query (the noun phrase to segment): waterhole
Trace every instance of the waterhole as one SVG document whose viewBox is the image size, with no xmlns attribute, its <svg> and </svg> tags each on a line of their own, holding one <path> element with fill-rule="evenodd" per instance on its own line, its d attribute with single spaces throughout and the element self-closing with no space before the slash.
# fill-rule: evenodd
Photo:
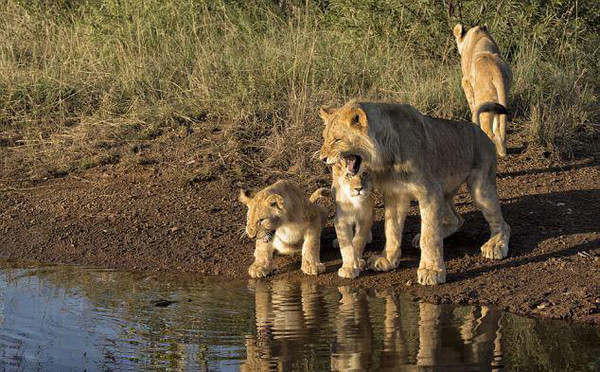
<svg viewBox="0 0 600 372">
<path fill-rule="evenodd" d="M 301 281 L 250 281 L 180 275 L 152 274 L 62 266 L 34 266 L 21 263 L 0 262 L 0 370 L 230 370 L 281 370 L 285 371 L 370 370 L 412 371 L 417 370 L 480 371 L 597 371 L 600 366 L 600 330 L 592 326 L 520 317 L 483 306 L 456 307 L 407 301 L 400 292 L 347 286 L 339 287 L 324 287 Z"/>
</svg>

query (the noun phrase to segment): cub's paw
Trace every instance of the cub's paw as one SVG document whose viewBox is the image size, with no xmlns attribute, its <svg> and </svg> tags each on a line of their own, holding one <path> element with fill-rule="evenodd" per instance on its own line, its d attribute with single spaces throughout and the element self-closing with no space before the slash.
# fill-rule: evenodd
<svg viewBox="0 0 600 372">
<path fill-rule="evenodd" d="M 260 264 L 254 263 L 248 268 L 248 273 L 251 278 L 260 278 L 268 276 L 272 271 L 272 269 L 269 264 Z"/>
<path fill-rule="evenodd" d="M 332 243 L 333 248 L 338 249 L 340 248 L 339 242 L 337 238 L 333 240 Z"/>
<path fill-rule="evenodd" d="M 418 283 L 422 285 L 434 285 L 441 284 L 446 282 L 446 270 L 438 270 L 422 269 L 418 269 L 417 274 L 418 279 Z"/>
<path fill-rule="evenodd" d="M 420 249 L 420 238 L 421 234 L 416 234 L 412 241 L 412 246 L 415 248 Z"/>
<path fill-rule="evenodd" d="M 361 271 L 359 268 L 350 267 L 346 267 L 342 266 L 338 271 L 338 276 L 345 278 L 352 279 L 358 277 Z"/>
<path fill-rule="evenodd" d="M 394 263 L 389 261 L 386 257 L 382 256 L 372 255 L 368 260 L 368 267 L 373 270 L 382 272 L 386 272 L 392 270 L 397 267 L 397 262 Z"/>
<path fill-rule="evenodd" d="M 508 244 L 509 239 L 508 234 L 500 233 L 495 235 L 486 242 L 481 248 L 482 256 L 489 259 L 502 259 L 506 257 L 509 249 Z"/>
<path fill-rule="evenodd" d="M 322 273 L 325 272 L 325 266 L 321 263 L 317 261 L 313 262 L 309 261 L 303 261 L 301 266 L 301 270 L 304 274 L 311 275 L 317 275 Z"/>
</svg>

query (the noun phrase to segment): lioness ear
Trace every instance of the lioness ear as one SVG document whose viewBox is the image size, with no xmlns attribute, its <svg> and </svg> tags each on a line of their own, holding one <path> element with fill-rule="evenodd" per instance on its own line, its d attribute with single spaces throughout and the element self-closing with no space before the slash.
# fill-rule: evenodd
<svg viewBox="0 0 600 372">
<path fill-rule="evenodd" d="M 349 113 L 347 114 L 350 118 L 350 125 L 355 126 L 363 128 L 367 128 L 368 123 L 367 122 L 367 118 L 366 114 L 361 108 L 357 107 L 351 109 Z"/>
<path fill-rule="evenodd" d="M 278 207 L 276 208 L 282 209 L 284 205 L 284 201 L 282 196 L 278 194 L 272 194 L 266 200 L 269 205 L 269 206 L 274 207 Z"/>
<path fill-rule="evenodd" d="M 328 117 L 336 110 L 333 107 L 323 106 L 319 109 L 319 114 L 320 118 L 324 121 L 327 121 Z"/>
<path fill-rule="evenodd" d="M 464 33 L 464 29 L 462 25 L 463 24 L 456 24 L 453 30 L 454 35 L 456 38 L 456 39 L 460 41 L 463 37 Z"/>
<path fill-rule="evenodd" d="M 248 191 L 244 189 L 240 189 L 239 195 L 238 198 L 239 201 L 244 204 L 247 205 L 250 203 L 251 199 Z"/>
</svg>

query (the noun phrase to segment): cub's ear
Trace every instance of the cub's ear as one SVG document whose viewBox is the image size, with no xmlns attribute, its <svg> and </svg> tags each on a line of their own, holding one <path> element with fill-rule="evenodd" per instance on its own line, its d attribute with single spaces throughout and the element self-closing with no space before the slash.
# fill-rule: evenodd
<svg viewBox="0 0 600 372">
<path fill-rule="evenodd" d="M 335 110 L 333 107 L 327 106 L 322 106 L 319 110 L 319 115 L 322 120 L 326 122 L 328 118 Z"/>
<path fill-rule="evenodd" d="M 358 107 L 353 107 L 346 115 L 346 116 L 349 120 L 351 126 L 353 126 L 358 127 L 362 129 L 366 129 L 368 125 L 366 113 L 360 108 Z"/>
<path fill-rule="evenodd" d="M 271 194 L 266 200 L 266 201 L 270 207 L 276 207 L 280 209 L 283 209 L 284 203 L 283 197 L 281 195 L 277 194 Z"/>
<path fill-rule="evenodd" d="M 239 195 L 238 198 L 239 201 L 244 204 L 247 205 L 250 203 L 251 199 L 251 198 L 248 191 L 245 189 L 240 189 Z"/>
<path fill-rule="evenodd" d="M 459 42 L 463 37 L 465 32 L 462 24 L 456 24 L 454 27 L 453 31 L 454 35 Z"/>
</svg>

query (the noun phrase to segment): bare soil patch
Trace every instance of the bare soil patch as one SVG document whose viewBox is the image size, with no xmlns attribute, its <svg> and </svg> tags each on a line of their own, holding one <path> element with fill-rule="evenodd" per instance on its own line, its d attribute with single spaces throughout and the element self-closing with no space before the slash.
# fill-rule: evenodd
<svg viewBox="0 0 600 372">
<path fill-rule="evenodd" d="M 116 164 L 99 167 L 81 173 L 26 186 L 7 177 L 0 178 L 0 257 L 4 258 L 140 270 L 181 271 L 243 278 L 252 260 L 253 242 L 243 236 L 245 209 L 236 199 L 240 181 L 211 175 L 195 180 L 181 175 L 188 160 L 189 140 L 182 141 L 178 134 L 154 144 L 146 151 L 147 160 L 128 165 Z M 422 287 L 415 283 L 419 252 L 410 246 L 411 239 L 419 230 L 419 218 L 415 204 L 405 227 L 403 256 L 399 268 L 391 273 L 366 273 L 353 282 L 368 287 L 394 286 L 416 299 L 438 303 L 481 303 L 514 313 L 600 324 L 600 164 L 598 156 L 563 162 L 552 161 L 539 154 L 526 150 L 527 145 L 519 133 L 511 133 L 508 157 L 500 160 L 498 182 L 505 217 L 512 229 L 511 250 L 507 259 L 500 261 L 484 260 L 478 250 L 488 237 L 488 226 L 464 189 L 458 195 L 457 206 L 466 223 L 456 234 L 445 241 L 445 254 L 448 272 L 448 283 L 434 287 Z M 335 232 L 330 224 L 323 234 L 321 256 L 327 267 L 326 274 L 308 278 L 299 271 L 300 257 L 277 257 L 275 275 L 297 280 L 305 278 L 320 284 L 341 285 L 351 282 L 337 277 L 341 254 L 330 245 Z M 288 172 L 283 176 L 298 180 L 307 193 L 329 182 L 329 176 L 324 170 L 321 174 L 296 176 Z M 378 202 L 377 222 L 374 228 L 374 241 L 367 248 L 369 254 L 383 247 L 382 205 Z M 244 186 L 259 187 L 282 176 L 272 172 L 243 182 Z"/>
</svg>

